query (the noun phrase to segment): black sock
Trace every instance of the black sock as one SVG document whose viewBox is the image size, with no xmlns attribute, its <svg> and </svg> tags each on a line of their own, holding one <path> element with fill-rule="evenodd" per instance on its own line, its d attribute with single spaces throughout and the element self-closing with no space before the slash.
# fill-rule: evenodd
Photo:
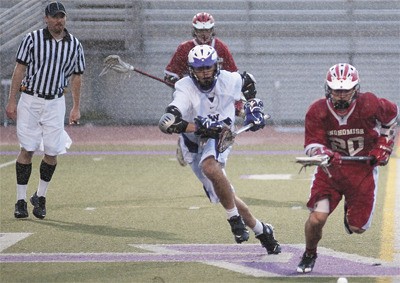
<svg viewBox="0 0 400 283">
<path fill-rule="evenodd" d="M 55 170 L 56 166 L 57 165 L 50 165 L 45 162 L 42 160 L 40 167 L 40 176 L 41 180 L 42 180 L 46 182 L 50 182 L 51 179 Z"/>
<path fill-rule="evenodd" d="M 32 164 L 22 164 L 18 162 L 16 162 L 16 172 L 17 184 L 20 185 L 27 185 L 31 174 L 32 168 Z"/>
</svg>

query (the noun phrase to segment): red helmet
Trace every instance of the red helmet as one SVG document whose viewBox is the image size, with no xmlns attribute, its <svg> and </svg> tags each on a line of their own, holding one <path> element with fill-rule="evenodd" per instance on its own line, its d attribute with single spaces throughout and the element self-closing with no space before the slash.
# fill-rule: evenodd
<svg viewBox="0 0 400 283">
<path fill-rule="evenodd" d="M 330 89 L 337 90 L 343 89 L 344 90 L 349 90 L 353 88 L 359 84 L 359 77 L 358 72 L 355 67 L 349 64 L 345 63 L 341 63 L 335 65 L 331 67 L 327 73 L 326 79 L 326 83 Z"/>
<path fill-rule="evenodd" d="M 199 30 L 204 29 L 212 29 L 214 26 L 215 22 L 213 16 L 208 13 L 202 12 L 197 14 L 193 17 L 192 24 L 194 28 Z"/>
</svg>

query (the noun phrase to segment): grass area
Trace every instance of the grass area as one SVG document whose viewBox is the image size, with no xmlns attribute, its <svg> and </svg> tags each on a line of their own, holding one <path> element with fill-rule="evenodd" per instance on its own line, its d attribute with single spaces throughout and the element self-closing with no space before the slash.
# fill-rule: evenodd
<svg viewBox="0 0 400 283">
<path fill-rule="evenodd" d="M 132 154 L 111 154 L 67 155 L 59 157 L 59 164 L 47 195 L 48 216 L 42 221 L 33 217 L 29 203 L 30 218 L 17 221 L 13 216 L 15 197 L 15 165 L 0 168 L 1 180 L 0 196 L 1 212 L 1 233 L 33 233 L 32 235 L 3 251 L 3 253 L 57 253 L 144 252 L 130 244 L 233 244 L 233 239 L 222 206 L 210 204 L 203 192 L 201 185 L 188 167 L 183 168 L 174 160 L 174 146 L 79 146 L 73 148 L 73 152 L 102 151 L 128 151 Z M 237 146 L 228 162 L 227 173 L 238 194 L 249 206 L 256 217 L 275 226 L 276 238 L 283 244 L 304 244 L 304 223 L 308 214 L 305 204 L 308 198 L 311 169 L 298 175 L 299 166 L 293 162 L 295 155 L 289 154 L 272 155 L 258 154 L 241 154 L 245 151 L 272 150 L 301 150 L 301 147 L 277 145 L 267 149 L 261 146 L 247 147 Z M 259 278 L 195 262 L 148 262 L 100 263 L 1 263 L 1 282 L 206 282 L 265 282 L 266 278 Z M 342 204 L 332 215 L 326 225 L 320 246 L 342 252 L 377 258 L 380 252 L 382 211 L 387 170 L 381 170 L 380 187 L 372 228 L 361 236 L 351 237 L 344 233 Z M 281 278 L 268 278 L 267 282 L 336 282 L 336 278 L 287 277 Z M 293 178 L 286 180 L 256 180 L 243 178 L 252 174 L 291 174 Z M 29 197 L 35 190 L 38 182 L 38 169 L 41 157 L 35 155 L 28 193 Z M 377 282 L 375 278 L 352 278 L 351 282 Z M 0 160 L 1 165 L 16 158 L 12 155 L 1 155 Z M 142 151 L 159 151 L 161 154 L 133 154 Z M 0 146 L 1 151 L 17 150 L 13 146 Z M 259 243 L 252 235 L 248 243 Z"/>
</svg>

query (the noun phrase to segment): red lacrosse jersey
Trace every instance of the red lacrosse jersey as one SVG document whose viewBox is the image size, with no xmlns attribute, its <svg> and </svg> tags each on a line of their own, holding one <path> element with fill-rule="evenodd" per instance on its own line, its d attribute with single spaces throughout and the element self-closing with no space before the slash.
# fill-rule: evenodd
<svg viewBox="0 0 400 283">
<path fill-rule="evenodd" d="M 172 75 L 172 76 L 181 78 L 186 75 L 188 75 L 188 63 L 187 65 L 189 51 L 198 44 L 194 39 L 183 42 L 177 48 L 165 70 L 165 74 Z M 214 38 L 210 44 L 217 52 L 219 58 L 222 59 L 221 68 L 228 71 L 233 72 L 237 71 L 238 69 L 234 61 L 233 57 L 226 44 L 217 38 Z"/>
<path fill-rule="evenodd" d="M 394 122 L 398 114 L 397 105 L 383 98 L 378 98 L 375 94 L 367 92 L 368 93 L 359 93 L 358 96 L 351 105 L 347 114 L 342 117 L 337 114 L 333 108 L 333 105 L 326 99 L 322 99 L 318 100 L 312 104 L 307 112 L 305 120 L 305 148 L 310 147 L 314 144 L 321 144 L 343 155 L 354 156 L 366 156 L 375 144 L 379 135 L 379 125 Z"/>
<path fill-rule="evenodd" d="M 358 156 L 367 156 L 374 146 L 380 134 L 380 124 L 390 124 L 395 121 L 398 111 L 396 104 L 367 92 L 358 94 L 357 98 L 351 104 L 346 115 L 340 116 L 336 113 L 331 102 L 326 99 L 320 99 L 313 103 L 307 112 L 305 120 L 305 150 L 316 146 L 323 145 L 343 155 Z M 329 213 L 333 212 L 344 195 L 347 208 L 347 218 L 349 225 L 361 228 L 365 230 L 370 227 L 376 198 L 378 174 L 378 168 L 367 163 L 357 162 L 344 162 L 340 165 L 336 164 L 326 167 L 330 171 L 330 176 L 319 167 L 315 169 L 312 179 L 311 190 L 307 205 L 308 209 L 313 209 L 318 201 L 324 199 L 329 199 Z"/>
</svg>

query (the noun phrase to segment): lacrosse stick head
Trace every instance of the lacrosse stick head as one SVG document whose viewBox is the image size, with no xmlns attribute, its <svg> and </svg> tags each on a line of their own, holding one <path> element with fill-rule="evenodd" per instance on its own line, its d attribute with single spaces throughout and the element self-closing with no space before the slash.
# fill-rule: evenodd
<svg viewBox="0 0 400 283">
<path fill-rule="evenodd" d="M 230 128 L 226 127 L 224 127 L 219 135 L 219 139 L 217 145 L 217 149 L 219 153 L 221 153 L 225 151 L 227 149 L 234 144 L 234 142 L 236 134 L 233 132 L 232 132 Z"/>
<path fill-rule="evenodd" d="M 298 163 L 304 166 L 304 167 L 313 166 L 327 166 L 329 161 L 329 156 L 327 155 L 314 155 L 316 156 L 308 157 L 296 157 L 296 163 Z"/>
<path fill-rule="evenodd" d="M 314 155 L 316 156 L 308 157 L 296 157 L 296 163 L 298 163 L 302 165 L 300 169 L 299 173 L 304 169 L 309 166 L 319 166 L 330 178 L 331 176 L 331 175 L 328 169 L 330 157 L 327 155 Z"/>
<path fill-rule="evenodd" d="M 109 55 L 103 61 L 105 66 L 101 72 L 99 76 L 102 76 L 106 74 L 110 70 L 112 70 L 119 73 L 127 73 L 134 70 L 133 66 L 125 62 L 117 55 Z"/>
</svg>

